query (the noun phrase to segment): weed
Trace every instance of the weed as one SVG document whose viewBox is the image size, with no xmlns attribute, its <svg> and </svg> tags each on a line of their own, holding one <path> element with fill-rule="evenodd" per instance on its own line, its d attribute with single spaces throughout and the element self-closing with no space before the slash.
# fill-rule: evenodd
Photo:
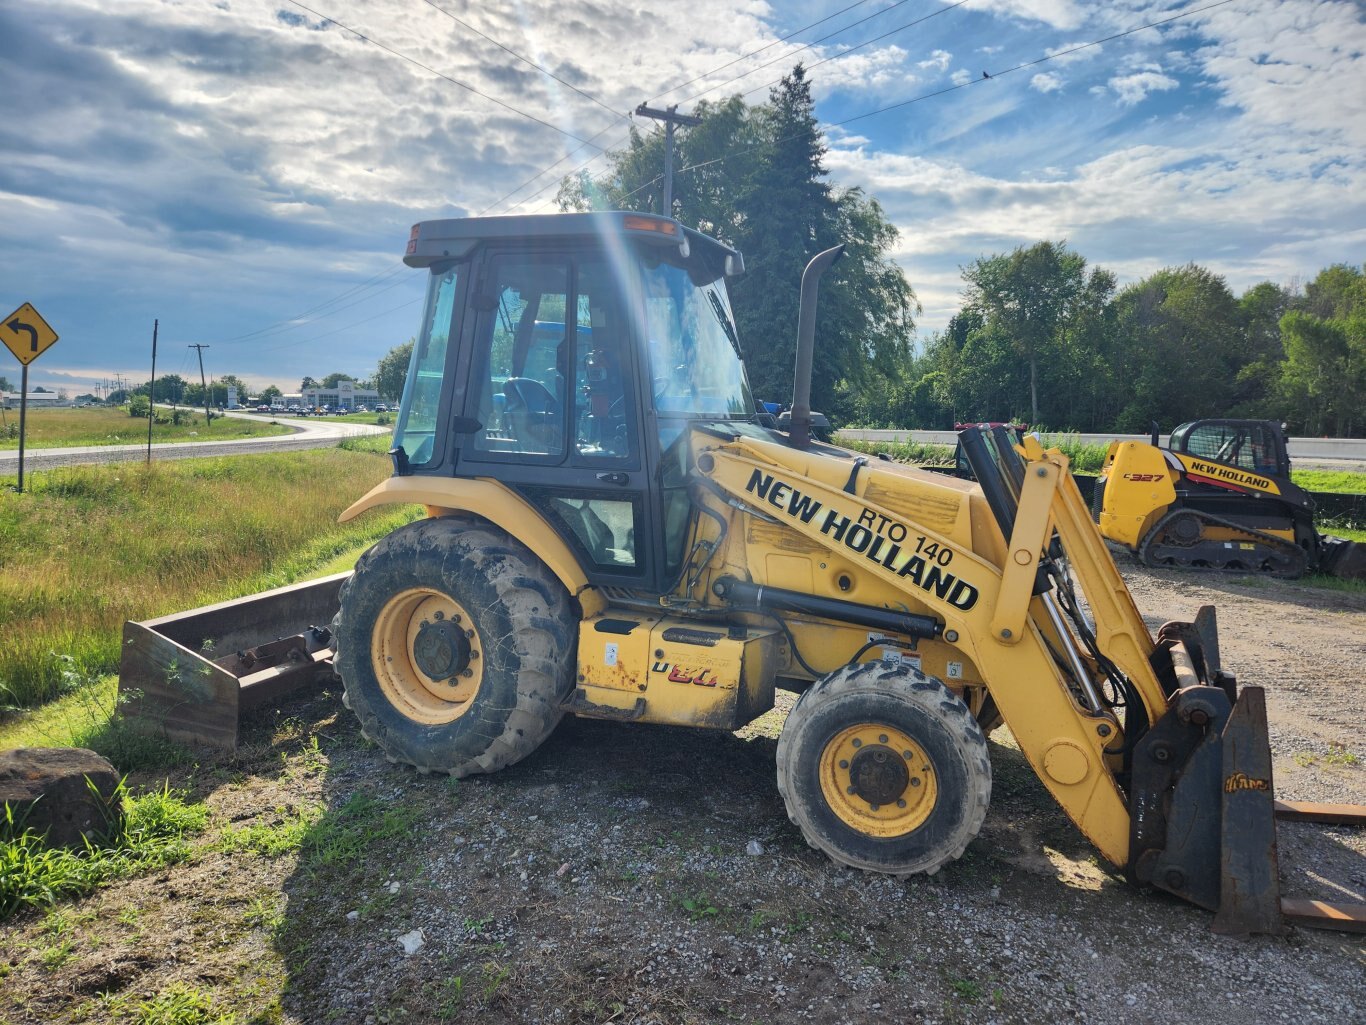
<svg viewBox="0 0 1366 1025">
<path fill-rule="evenodd" d="M 284 912 L 275 900 L 263 897 L 257 897 L 244 913 L 244 921 L 247 925 L 261 928 L 272 933 L 279 931 L 284 924 Z"/>
<path fill-rule="evenodd" d="M 416 807 L 387 805 L 367 795 L 355 794 L 336 810 L 326 814 L 312 825 L 303 839 L 303 865 L 315 872 L 347 871 L 356 866 L 372 844 L 405 835 L 422 814 Z"/>
<path fill-rule="evenodd" d="M 439 1019 L 445 1020 L 455 1017 L 464 1000 L 464 981 L 462 976 L 454 976 L 440 983 L 435 986 L 436 1014 Z"/>
<path fill-rule="evenodd" d="M 956 996 L 961 1000 L 971 1003 L 975 1003 L 985 995 L 985 988 L 976 981 L 968 978 L 950 977 L 951 988 Z"/>
<path fill-rule="evenodd" d="M 501 966 L 494 962 L 488 962 L 483 967 L 483 975 L 481 991 L 483 1002 L 488 1005 L 497 995 L 500 988 L 512 975 L 512 966 Z"/>
<path fill-rule="evenodd" d="M 1360 759 L 1346 748 L 1344 744 L 1330 742 L 1328 751 L 1323 758 L 1325 763 L 1330 765 L 1353 766 L 1360 764 Z"/>
<path fill-rule="evenodd" d="M 174 983 L 150 999 L 136 1004 L 135 1025 L 232 1025 L 237 1019 L 232 1013 L 218 1011 L 211 996 L 199 990 L 181 983 Z"/>
<path fill-rule="evenodd" d="M 69 938 L 65 938 L 58 943 L 43 949 L 39 954 L 39 960 L 41 965 L 46 971 L 53 972 L 70 960 L 74 950 L 74 942 Z"/>
<path fill-rule="evenodd" d="M 141 910 L 130 905 L 123 908 L 118 912 L 116 919 L 120 924 L 130 928 L 135 928 L 139 926 L 141 915 Z"/>
<path fill-rule="evenodd" d="M 494 920 L 492 916 L 487 916 L 479 919 L 473 919 L 466 917 L 463 922 L 463 928 L 468 932 L 474 934 L 481 934 L 487 930 Z"/>
<path fill-rule="evenodd" d="M 322 808 L 316 805 L 306 805 L 295 809 L 275 808 L 275 822 L 257 823 L 225 830 L 219 842 L 219 849 L 229 852 L 245 851 L 268 857 L 275 857 L 299 850 L 310 831 L 322 816 Z"/>
<path fill-rule="evenodd" d="M 97 844 L 87 838 L 83 851 L 45 845 L 43 838 L 16 821 L 12 808 L 6 804 L 4 818 L 0 820 L 0 922 L 23 909 L 50 906 L 59 900 L 91 891 L 103 881 L 128 876 L 189 858 L 188 835 L 201 831 L 207 823 L 207 809 L 186 803 L 181 795 L 167 788 L 130 798 L 121 783 L 115 798 L 123 803 L 123 819 L 114 833 Z"/>
<path fill-rule="evenodd" d="M 703 893 L 695 896 L 679 898 L 678 903 L 688 914 L 692 921 L 699 921 L 719 915 L 719 910 Z"/>
</svg>

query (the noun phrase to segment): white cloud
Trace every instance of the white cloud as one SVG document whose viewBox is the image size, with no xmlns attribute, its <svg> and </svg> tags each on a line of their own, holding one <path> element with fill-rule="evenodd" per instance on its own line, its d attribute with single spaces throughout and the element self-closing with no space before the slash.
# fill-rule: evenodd
<svg viewBox="0 0 1366 1025">
<path fill-rule="evenodd" d="M 1030 80 L 1031 87 L 1041 93 L 1049 93 L 1062 89 L 1063 81 L 1056 75 L 1051 73 L 1037 73 Z"/>
<path fill-rule="evenodd" d="M 951 76 L 951 81 L 956 85 L 963 85 L 972 80 L 975 76 L 970 72 L 965 69 L 957 69 Z"/>
<path fill-rule="evenodd" d="M 1108 80 L 1108 86 L 1117 94 L 1120 105 L 1131 106 L 1138 104 L 1152 92 L 1172 90 L 1179 86 L 1179 82 L 1175 79 L 1155 71 L 1144 71 L 1128 75 L 1113 77 Z"/>
<path fill-rule="evenodd" d="M 952 54 L 945 50 L 937 49 L 932 51 L 930 58 L 917 62 L 917 67 L 927 69 L 931 68 L 940 72 L 946 71 L 952 60 Z"/>
<path fill-rule="evenodd" d="M 994 10 L 1023 20 L 1041 22 L 1057 29 L 1071 29 L 1077 27 L 1084 19 L 1083 11 L 1071 0 L 984 0 L 974 6 L 979 9 Z"/>
</svg>

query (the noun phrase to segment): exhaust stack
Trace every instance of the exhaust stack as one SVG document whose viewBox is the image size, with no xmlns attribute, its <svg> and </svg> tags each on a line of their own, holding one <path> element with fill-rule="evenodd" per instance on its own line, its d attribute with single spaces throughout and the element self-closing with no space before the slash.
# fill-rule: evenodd
<svg viewBox="0 0 1366 1025">
<path fill-rule="evenodd" d="M 793 447 L 803 449 L 810 446 L 811 415 L 810 399 L 814 350 L 815 319 L 819 279 L 843 254 L 845 246 L 839 245 L 818 254 L 811 259 L 803 273 L 801 282 L 798 333 L 794 374 L 794 389 L 789 430 L 789 442 Z"/>
</svg>

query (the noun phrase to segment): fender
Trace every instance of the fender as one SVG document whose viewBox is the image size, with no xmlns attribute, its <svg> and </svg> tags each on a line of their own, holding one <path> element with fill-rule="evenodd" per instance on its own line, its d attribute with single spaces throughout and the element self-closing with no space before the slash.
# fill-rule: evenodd
<svg viewBox="0 0 1366 1025">
<path fill-rule="evenodd" d="M 462 479 L 413 475 L 389 477 L 340 514 L 337 522 L 346 522 L 374 507 L 389 504 L 422 504 L 431 518 L 459 512 L 473 513 L 495 524 L 534 552 L 573 596 L 579 596 L 589 585 L 576 556 L 536 508 L 503 484 L 487 479 Z"/>
</svg>

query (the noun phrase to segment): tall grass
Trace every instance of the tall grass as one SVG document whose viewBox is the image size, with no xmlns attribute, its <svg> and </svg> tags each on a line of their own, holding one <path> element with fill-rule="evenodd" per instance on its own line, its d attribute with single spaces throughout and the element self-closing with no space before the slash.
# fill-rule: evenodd
<svg viewBox="0 0 1366 1025">
<path fill-rule="evenodd" d="M 116 670 L 122 624 L 290 583 L 341 553 L 383 536 L 417 514 L 412 507 L 384 507 L 342 526 L 335 519 L 345 507 L 391 473 L 388 462 L 362 451 L 330 449 L 160 463 L 76 467 L 33 474 L 27 495 L 0 494 L 0 704 L 24 706 L 40 703 L 63 691 L 64 673 L 87 676 Z"/>
<path fill-rule="evenodd" d="M 955 446 L 910 441 L 906 442 L 875 442 L 838 438 L 838 444 L 853 450 L 875 455 L 885 454 L 896 461 L 925 466 L 953 466 L 955 459 Z M 1087 474 L 1098 472 L 1103 465 L 1108 445 L 1096 443 L 1083 443 L 1077 434 L 1042 435 L 1045 448 L 1058 448 L 1069 458 L 1072 472 Z"/>
<path fill-rule="evenodd" d="M 26 416 L 25 444 L 28 449 L 55 447 L 145 444 L 149 435 L 146 417 L 132 418 L 125 407 L 61 408 L 30 409 Z M 202 442 L 287 434 L 290 428 L 280 424 L 234 417 L 215 416 L 211 424 L 205 425 L 203 410 L 182 409 L 183 421 L 179 424 L 166 423 L 153 425 L 152 442 Z M 18 436 L 10 437 L 8 431 L 0 430 L 0 449 L 18 449 Z M 5 423 L 18 425 L 18 413 L 10 409 L 5 414 Z M 156 412 L 169 418 L 171 412 L 159 406 Z"/>
</svg>

